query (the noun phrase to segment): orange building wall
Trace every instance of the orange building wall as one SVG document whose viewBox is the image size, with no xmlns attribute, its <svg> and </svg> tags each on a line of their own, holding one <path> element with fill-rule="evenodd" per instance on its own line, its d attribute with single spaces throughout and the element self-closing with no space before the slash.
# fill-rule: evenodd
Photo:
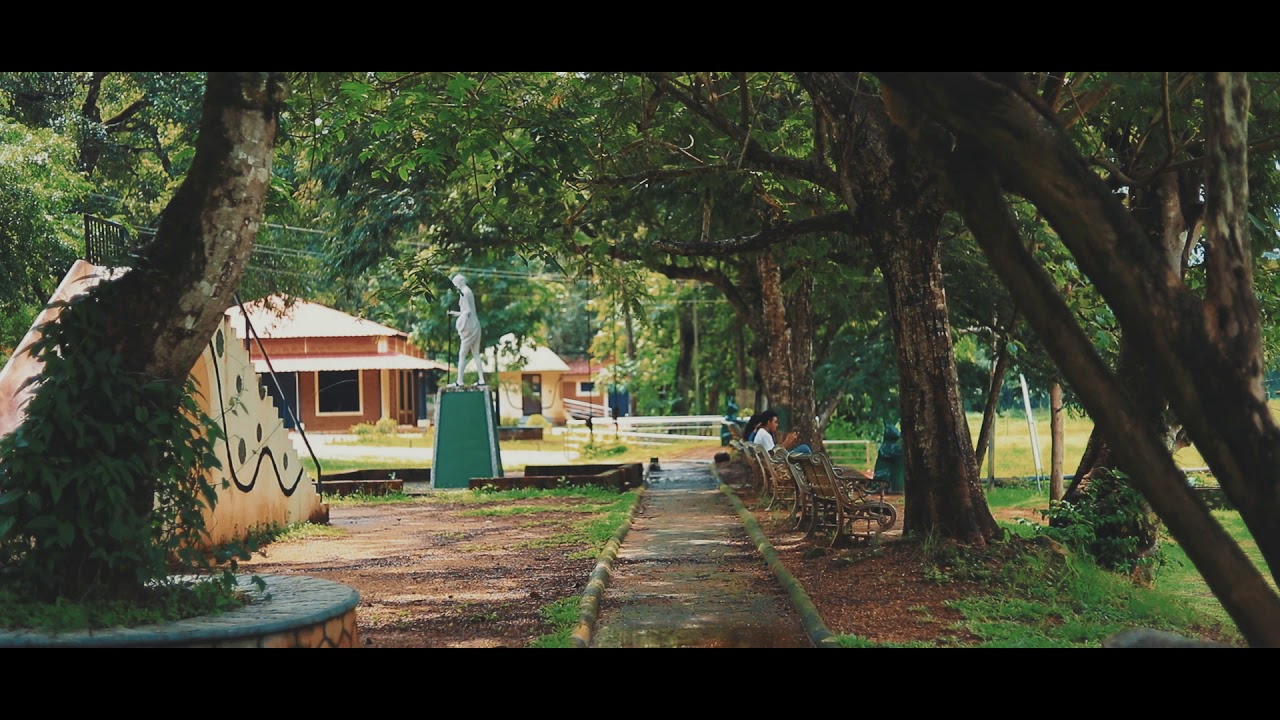
<svg viewBox="0 0 1280 720">
<path fill-rule="evenodd" d="M 362 401 L 362 413 L 358 415 L 320 416 L 316 414 L 316 372 L 298 372 L 299 408 L 306 432 L 348 432 L 351 426 L 360 423 L 375 423 L 381 418 L 381 388 L 378 370 L 363 370 L 362 375 L 363 388 Z"/>
</svg>

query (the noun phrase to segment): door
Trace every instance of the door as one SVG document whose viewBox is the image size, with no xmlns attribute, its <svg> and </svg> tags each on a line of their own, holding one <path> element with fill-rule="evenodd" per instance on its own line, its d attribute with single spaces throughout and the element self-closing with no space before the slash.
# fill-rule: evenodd
<svg viewBox="0 0 1280 720">
<path fill-rule="evenodd" d="M 541 374 L 523 374 L 522 379 L 522 395 L 523 403 L 522 412 L 525 416 L 542 413 L 541 384 Z"/>
<path fill-rule="evenodd" d="M 272 382 L 270 375 L 263 375 L 260 380 L 266 387 L 273 399 L 280 417 L 286 429 L 295 429 L 294 418 L 298 415 L 297 390 L 297 380 L 296 373 L 289 372 L 287 373 L 276 373 L 275 377 L 279 384 L 279 390 L 283 392 L 283 397 L 281 397 L 275 382 Z"/>
</svg>

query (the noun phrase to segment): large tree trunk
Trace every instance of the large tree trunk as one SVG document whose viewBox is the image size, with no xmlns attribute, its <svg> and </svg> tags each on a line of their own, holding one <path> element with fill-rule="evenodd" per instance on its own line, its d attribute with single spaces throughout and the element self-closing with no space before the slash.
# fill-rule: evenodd
<svg viewBox="0 0 1280 720">
<path fill-rule="evenodd" d="M 880 78 L 957 134 L 956 151 L 943 158 L 954 191 L 963 199 L 965 219 L 1021 308 L 1109 441 L 1119 464 L 1160 515 L 1252 645 L 1280 646 L 1280 598 L 1191 490 L 1170 457 L 1166 441 L 1099 358 L 1050 279 L 1027 252 L 1005 204 L 1000 183 L 1025 196 L 1041 210 L 1116 313 L 1127 336 L 1147 348 L 1165 394 L 1237 508 L 1272 569 L 1280 565 L 1280 501 L 1273 489 L 1280 484 L 1280 430 L 1271 418 L 1262 392 L 1258 310 L 1253 292 L 1244 219 L 1246 196 L 1244 134 L 1249 92 L 1242 76 L 1211 75 L 1209 84 L 1208 293 L 1203 303 L 1185 286 L 1110 191 L 1085 164 L 1068 138 L 1025 94 L 1003 80 L 970 73 L 925 74 L 881 73 Z"/>
<path fill-rule="evenodd" d="M 782 422 L 780 429 L 783 434 L 796 431 L 802 443 L 808 443 L 814 451 L 822 449 L 815 416 L 812 364 L 812 309 L 811 302 L 812 280 L 804 269 L 799 269 L 798 290 L 784 296 L 782 270 L 771 251 L 763 251 L 757 258 L 761 297 L 761 329 L 765 350 L 758 367 L 770 408 L 778 412 Z"/>
<path fill-rule="evenodd" d="M 761 322 L 765 352 L 759 365 L 764 388 L 771 408 L 783 410 L 789 416 L 793 406 L 792 381 L 792 334 L 787 318 L 785 299 L 783 295 L 781 269 L 770 251 L 763 251 L 757 258 L 761 289 Z M 784 424 L 790 419 L 786 417 Z"/>
<path fill-rule="evenodd" d="M 167 207 L 154 239 L 140 250 L 127 273 L 94 289 L 91 301 L 68 306 L 62 320 L 91 307 L 105 314 L 106 343 L 122 355 L 119 373 L 182 386 L 219 325 L 241 279 L 262 214 L 270 176 L 277 117 L 285 90 L 281 80 L 267 73 L 210 73 L 207 80 L 200 134 L 190 172 Z M 111 597 L 126 598 L 141 590 L 135 567 L 95 566 L 94 551 L 114 552 L 110 545 L 86 549 L 86 562 L 71 572 L 93 573 Z M 131 485 L 127 497 L 138 517 L 147 518 L 155 508 L 157 473 L 146 472 Z M 137 434 L 118 440 L 114 453 L 136 457 L 151 456 L 154 463 L 173 463 L 173 458 L 159 458 Z"/>
<path fill-rule="evenodd" d="M 789 295 L 787 314 L 791 338 L 792 398 L 792 429 L 797 432 L 801 442 L 809 444 L 815 452 L 824 450 L 816 416 L 816 402 L 813 371 L 813 346 L 814 334 L 812 304 L 813 279 L 806 267 L 798 270 L 797 289 Z"/>
<path fill-rule="evenodd" d="M 868 237 L 887 285 L 897 353 L 905 477 L 904 533 L 936 533 L 943 538 L 982 546 L 1000 534 L 980 486 L 971 436 L 960 398 L 941 269 L 939 224 L 945 209 L 932 172 L 911 144 L 907 130 L 891 124 L 887 104 L 852 92 L 859 82 L 851 73 L 799 73 L 798 78 L 815 101 L 822 125 L 830 130 L 842 198 L 853 213 L 857 231 Z"/>
<path fill-rule="evenodd" d="M 240 282 L 260 223 L 271 172 L 277 116 L 286 91 L 282 79 L 268 73 L 209 73 L 198 142 L 190 171 L 164 212 L 154 239 L 141 250 L 132 270 L 119 280 L 112 330 L 116 345 L 125 355 L 126 368 L 169 380 L 183 380 L 210 339 Z"/>
<path fill-rule="evenodd" d="M 944 291 L 937 227 L 915 226 L 911 234 L 897 233 L 873 243 L 888 288 L 897 354 L 903 447 L 906 466 L 904 532 L 937 532 L 943 537 L 981 546 L 999 534 L 979 484 L 977 463 L 960 397 Z"/>
</svg>

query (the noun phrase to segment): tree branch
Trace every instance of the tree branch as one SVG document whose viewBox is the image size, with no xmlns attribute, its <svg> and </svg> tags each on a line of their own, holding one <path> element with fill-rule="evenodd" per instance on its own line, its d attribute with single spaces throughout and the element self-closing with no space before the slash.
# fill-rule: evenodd
<svg viewBox="0 0 1280 720">
<path fill-rule="evenodd" d="M 97 104 L 100 96 L 102 84 L 105 79 L 110 73 L 106 72 L 94 72 L 90 80 L 86 96 L 81 109 L 81 113 L 83 117 L 96 121 L 100 121 L 100 111 Z"/>
<path fill-rule="evenodd" d="M 683 168 L 668 168 L 648 170 L 626 175 L 583 179 L 586 184 L 612 186 L 628 186 L 644 182 L 721 173 L 743 172 L 744 171 L 728 163 L 719 163 L 715 164 Z"/>
<path fill-rule="evenodd" d="M 132 103 L 118 114 L 102 123 L 108 132 L 119 130 L 121 125 L 139 112 L 151 105 L 151 101 L 146 98 L 140 98 Z"/>
<path fill-rule="evenodd" d="M 766 229 L 756 234 L 715 240 L 687 242 L 655 241 L 650 245 L 653 249 L 679 256 L 718 256 L 763 249 L 783 241 L 800 235 L 823 232 L 853 232 L 854 226 L 852 218 L 844 211 L 805 219 Z"/>
<path fill-rule="evenodd" d="M 710 106 L 683 89 L 664 73 L 647 73 L 648 77 L 665 93 L 670 95 L 707 121 L 713 127 L 729 138 L 744 144 L 744 164 L 757 169 L 768 170 L 807 181 L 833 192 L 839 192 L 838 180 L 834 172 L 811 161 L 795 159 L 769 152 L 753 139 L 746 128 L 740 128 L 718 109 Z"/>
</svg>

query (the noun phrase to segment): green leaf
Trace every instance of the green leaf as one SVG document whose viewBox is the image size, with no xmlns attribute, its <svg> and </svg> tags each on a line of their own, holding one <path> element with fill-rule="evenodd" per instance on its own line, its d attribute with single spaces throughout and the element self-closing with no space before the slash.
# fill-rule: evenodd
<svg viewBox="0 0 1280 720">
<path fill-rule="evenodd" d="M 63 547 L 71 545 L 75 535 L 75 526 L 69 522 L 62 521 L 58 523 L 57 528 L 58 541 Z"/>
<path fill-rule="evenodd" d="M 446 86 L 446 92 L 455 101 L 462 101 L 469 90 L 477 85 L 476 81 L 466 76 L 459 75 L 451 79 Z"/>
<path fill-rule="evenodd" d="M 9 492 L 0 493 L 0 506 L 6 505 L 19 499 L 24 493 L 18 490 L 8 491 Z"/>
<path fill-rule="evenodd" d="M 1250 222 L 1261 232 L 1265 234 L 1269 232 L 1270 228 L 1258 217 L 1252 213 L 1247 213 L 1247 216 Z"/>
<path fill-rule="evenodd" d="M 357 97 L 363 99 L 367 99 L 373 89 L 369 84 L 351 81 L 341 84 L 341 89 L 343 93 L 351 97 Z"/>
</svg>

